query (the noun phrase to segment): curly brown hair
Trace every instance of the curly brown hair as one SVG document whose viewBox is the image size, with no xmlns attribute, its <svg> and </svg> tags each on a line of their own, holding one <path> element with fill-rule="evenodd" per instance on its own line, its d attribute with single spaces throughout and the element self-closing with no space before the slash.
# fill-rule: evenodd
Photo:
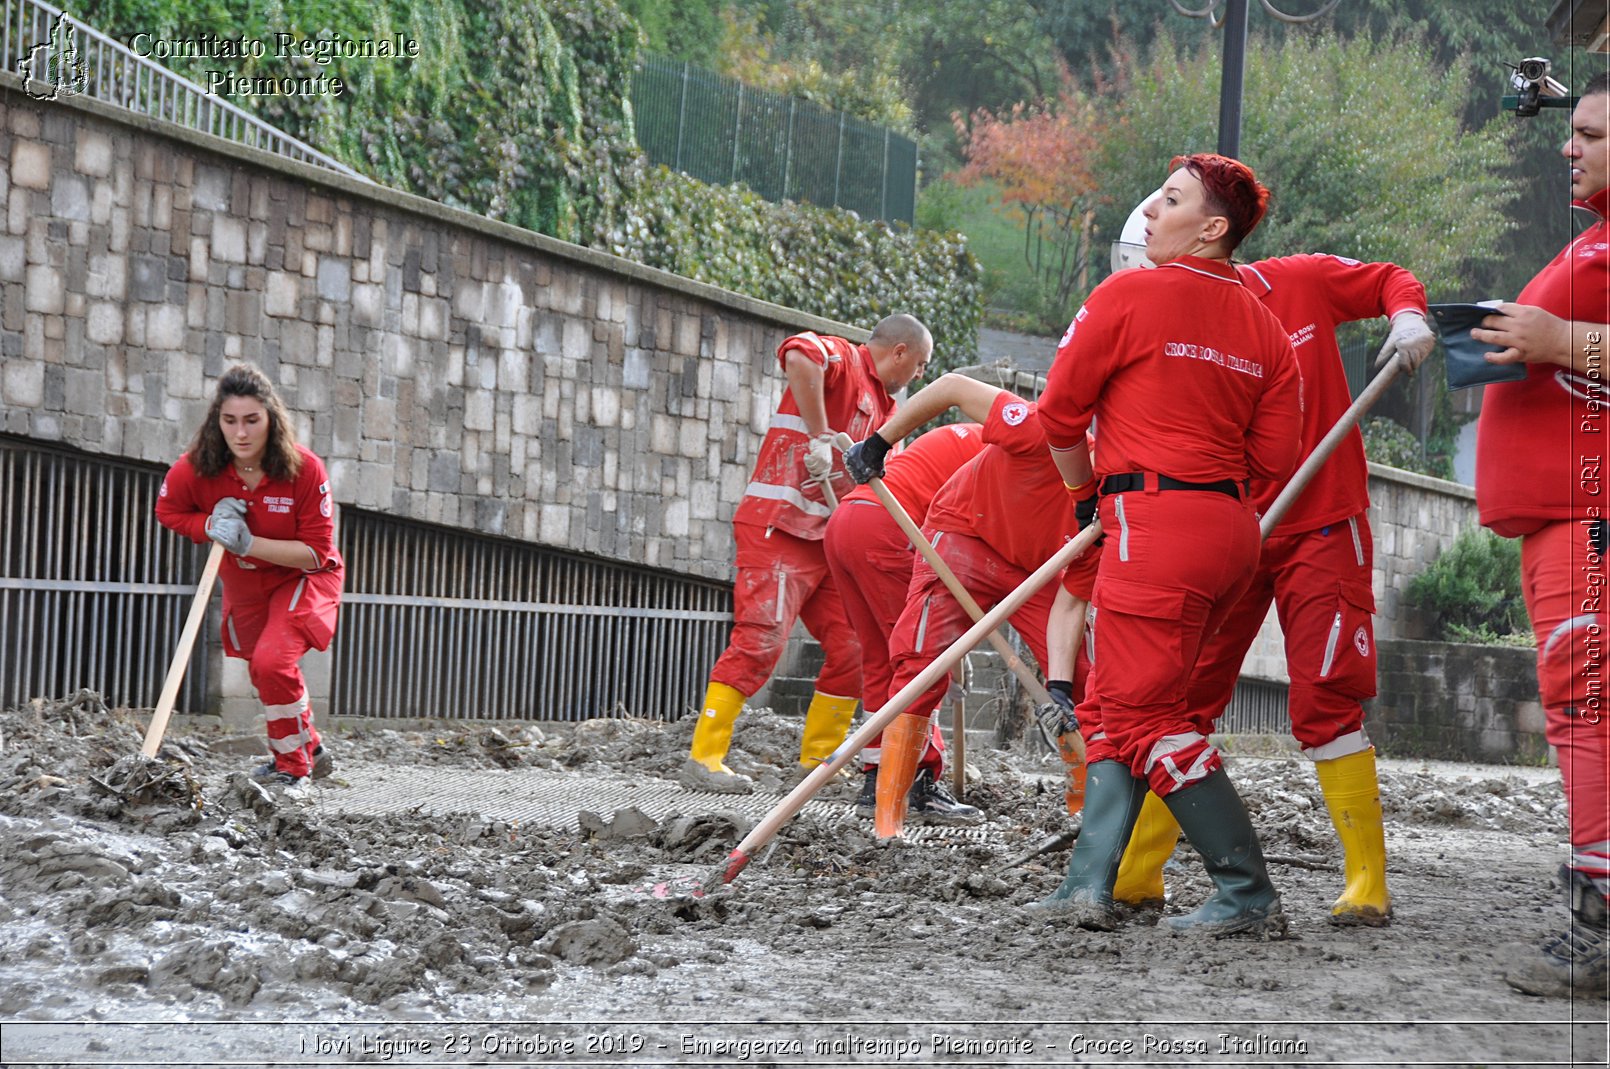
<svg viewBox="0 0 1610 1069">
<path fill-rule="evenodd" d="M 233 456 L 226 443 L 220 425 L 221 407 L 226 400 L 235 397 L 253 398 L 263 404 L 268 416 L 269 430 L 261 467 L 269 477 L 282 481 L 293 481 L 301 469 L 302 458 L 288 411 L 268 377 L 254 365 L 242 363 L 230 367 L 220 379 L 207 415 L 187 451 L 191 464 L 202 477 L 219 476 L 232 462 Z"/>
</svg>

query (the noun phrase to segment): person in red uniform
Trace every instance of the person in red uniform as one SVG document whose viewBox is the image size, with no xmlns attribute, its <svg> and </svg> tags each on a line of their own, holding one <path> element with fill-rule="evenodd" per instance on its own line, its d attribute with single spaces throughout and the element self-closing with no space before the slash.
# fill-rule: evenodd
<svg viewBox="0 0 1610 1069">
<path fill-rule="evenodd" d="M 776 355 L 789 383 L 760 448 L 754 472 L 732 521 L 737 548 L 733 630 L 726 649 L 713 667 L 692 739 L 689 761 L 713 774 L 733 777 L 724 760 L 745 699 L 765 685 L 797 620 L 801 620 L 826 654 L 803 730 L 799 764 L 810 769 L 831 754 L 846 735 L 861 689 L 861 652 L 825 558 L 822 542 L 830 510 L 822 483 L 840 479 L 846 492 L 850 486 L 831 444 L 838 432 L 862 437 L 885 420 L 896 406 L 892 396 L 922 374 L 933 348 L 928 328 L 911 315 L 896 314 L 879 321 L 865 345 L 808 332 L 785 338 Z"/>
<path fill-rule="evenodd" d="M 846 454 L 847 468 L 859 482 L 882 473 L 885 454 L 908 433 L 954 406 L 983 425 L 984 449 L 945 483 L 929 506 L 924 532 L 960 582 L 986 612 L 1023 582 L 1078 531 L 1072 504 L 1060 490 L 1058 473 L 1035 415 L 1035 404 L 1007 391 L 952 372 L 919 392 L 889 421 Z M 906 601 L 889 640 L 892 671 L 890 694 L 902 689 L 975 623 L 925 560 L 915 560 Z M 931 718 L 949 686 L 943 677 L 915 700 L 883 731 L 881 761 L 875 783 L 874 831 L 881 839 L 897 836 L 903 827 L 921 759 L 935 760 L 930 748 Z M 1043 587 L 1011 617 L 1011 623 L 1049 675 L 1065 671 L 1062 681 L 1071 692 L 1073 618 L 1089 597 L 1094 568 L 1085 565 L 1065 570 L 1060 585 Z M 1058 657 L 1050 657 L 1048 631 L 1059 638 Z M 921 774 L 926 779 L 940 779 L 930 763 Z"/>
<path fill-rule="evenodd" d="M 1571 918 L 1569 929 L 1535 949 L 1520 948 L 1505 980 L 1520 991 L 1547 996 L 1606 994 L 1606 920 L 1610 886 L 1610 711 L 1604 707 L 1606 502 L 1602 485 L 1606 414 L 1605 352 L 1610 296 L 1610 75 L 1590 80 L 1571 117 L 1571 134 L 1564 144 L 1574 205 L 1591 211 L 1596 219 L 1526 285 L 1515 302 L 1502 303 L 1470 336 L 1496 348 L 1489 362 L 1527 364 L 1526 379 L 1487 385 L 1478 424 L 1476 486 L 1480 522 L 1501 536 L 1521 538 L 1523 593 L 1537 642 L 1537 671 L 1548 740 L 1556 749 L 1568 808 L 1571 855 L 1561 874 Z"/>
<path fill-rule="evenodd" d="M 1368 519 L 1368 471 L 1361 433 L 1355 427 L 1342 442 L 1264 542 L 1252 583 L 1201 651 L 1186 698 L 1204 735 L 1230 703 L 1243 662 L 1272 604 L 1276 604 L 1285 644 L 1292 731 L 1314 766 L 1345 856 L 1345 889 L 1332 908 L 1332 923 L 1383 926 L 1390 918 L 1383 822 L 1374 750 L 1364 732 L 1362 701 L 1376 694 L 1376 653 L 1373 632 L 1373 546 Z M 1412 372 L 1433 350 L 1437 338 L 1427 325 L 1424 287 L 1408 270 L 1391 263 L 1368 263 L 1327 255 L 1293 255 L 1237 266 L 1241 280 L 1286 327 L 1296 352 L 1305 392 L 1301 455 L 1305 459 L 1351 405 L 1351 395 L 1335 337 L 1338 324 L 1385 315 L 1392 324 L 1385 353 L 1397 352 Z M 1148 794 L 1114 888 L 1115 900 L 1132 906 L 1157 902 L 1163 894 L 1163 867 L 1180 833 L 1165 804 Z M 1253 480 L 1254 511 L 1264 514 L 1284 488 L 1284 481 Z"/>
<path fill-rule="evenodd" d="M 916 551 L 870 487 L 861 485 L 845 495 L 827 525 L 824 544 L 828 562 L 862 651 L 862 706 L 870 712 L 881 708 L 890 694 L 891 669 L 888 639 L 905 604 Z M 882 479 L 886 488 L 919 528 L 925 521 L 932 499 L 946 481 L 983 448 L 982 429 L 978 423 L 956 423 L 931 430 L 888 459 Z M 977 820 L 977 809 L 957 803 L 942 787 L 944 741 L 935 721 L 910 803 L 912 810 L 936 821 Z M 862 750 L 864 784 L 856 809 L 867 818 L 873 817 L 876 775 L 881 756 L 881 733 Z"/>
<path fill-rule="evenodd" d="M 1072 319 L 1049 375 L 1038 413 L 1069 495 L 1078 499 L 1080 516 L 1099 513 L 1104 533 L 1093 603 L 1096 614 L 1091 676 L 1078 710 L 1089 760 L 1084 823 L 1063 884 L 1040 906 L 1065 912 L 1084 927 L 1110 927 L 1116 919 L 1112 892 L 1120 859 L 1149 787 L 1162 799 L 1200 853 L 1217 889 L 1194 913 L 1168 920 L 1177 929 L 1211 933 L 1284 929 L 1284 918 L 1248 813 L 1186 701 L 1189 678 L 1204 643 L 1249 585 L 1259 552 L 1258 524 L 1246 486 L 1250 478 L 1282 480 L 1295 468 L 1300 447 L 1301 379 L 1288 334 L 1229 264 L 1234 248 L 1261 221 L 1269 195 L 1245 164 L 1214 154 L 1177 158 L 1160 194 L 1147 205 L 1146 253 L 1158 270 L 1118 272 L 1099 285 Z M 1093 465 L 1085 434 L 1093 418 L 1098 426 Z"/>
<path fill-rule="evenodd" d="M 264 707 L 268 744 L 274 758 L 254 771 L 255 779 L 283 787 L 328 775 L 334 766 L 318 734 L 299 661 L 309 649 L 327 649 L 336 627 L 344 565 L 334 546 L 333 500 L 326 468 L 317 456 L 297 443 L 286 409 L 269 379 L 258 368 L 240 363 L 221 377 L 208 413 L 185 454 L 168 470 L 154 511 L 160 524 L 198 543 L 213 540 L 227 551 L 219 572 L 223 590 L 222 637 L 225 655 L 247 660 L 250 678 Z"/>
</svg>

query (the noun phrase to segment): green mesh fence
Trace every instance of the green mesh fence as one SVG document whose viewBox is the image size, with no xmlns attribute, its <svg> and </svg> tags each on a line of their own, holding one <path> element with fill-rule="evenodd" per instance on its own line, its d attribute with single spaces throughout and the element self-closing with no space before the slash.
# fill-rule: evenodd
<svg viewBox="0 0 1610 1069">
<path fill-rule="evenodd" d="M 633 79 L 632 100 L 639 143 L 650 160 L 710 184 L 742 183 L 770 201 L 793 200 L 850 209 L 863 217 L 911 223 L 914 219 L 917 157 L 916 143 L 886 128 L 824 109 L 809 102 L 754 88 L 688 63 L 650 56 L 642 59 Z"/>
</svg>

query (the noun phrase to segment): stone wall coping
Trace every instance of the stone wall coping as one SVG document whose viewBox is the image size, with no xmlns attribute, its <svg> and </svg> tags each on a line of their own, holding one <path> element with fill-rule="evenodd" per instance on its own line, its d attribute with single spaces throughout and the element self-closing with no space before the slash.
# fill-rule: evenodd
<svg viewBox="0 0 1610 1069">
<path fill-rule="evenodd" d="M 105 120 L 127 126 L 336 192 L 451 226 L 465 229 L 597 270 L 623 276 L 784 326 L 792 331 L 809 330 L 861 342 L 870 336 L 869 330 L 778 305 L 509 224 L 373 182 L 363 180 L 113 105 L 82 94 L 73 94 L 43 103 L 25 94 L 21 77 L 10 71 L 0 70 L 0 92 L 24 98 L 30 104 L 46 103 L 73 108 Z"/>
<path fill-rule="evenodd" d="M 1369 461 L 1368 470 L 1370 477 L 1397 483 L 1432 493 L 1474 502 L 1477 496 L 1474 488 L 1463 484 L 1396 468 Z"/>
</svg>

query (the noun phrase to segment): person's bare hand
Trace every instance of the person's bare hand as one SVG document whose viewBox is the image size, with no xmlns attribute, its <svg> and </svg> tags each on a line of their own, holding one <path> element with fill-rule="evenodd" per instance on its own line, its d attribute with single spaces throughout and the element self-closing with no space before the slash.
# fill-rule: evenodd
<svg viewBox="0 0 1610 1069">
<path fill-rule="evenodd" d="M 1470 335 L 1476 341 L 1498 347 L 1498 351 L 1486 354 L 1487 362 L 1495 364 L 1534 363 L 1556 363 L 1569 366 L 1572 342 L 1570 323 L 1538 307 L 1503 301 L 1495 307 L 1495 314 L 1484 317 L 1481 327 L 1472 329 Z"/>
</svg>

